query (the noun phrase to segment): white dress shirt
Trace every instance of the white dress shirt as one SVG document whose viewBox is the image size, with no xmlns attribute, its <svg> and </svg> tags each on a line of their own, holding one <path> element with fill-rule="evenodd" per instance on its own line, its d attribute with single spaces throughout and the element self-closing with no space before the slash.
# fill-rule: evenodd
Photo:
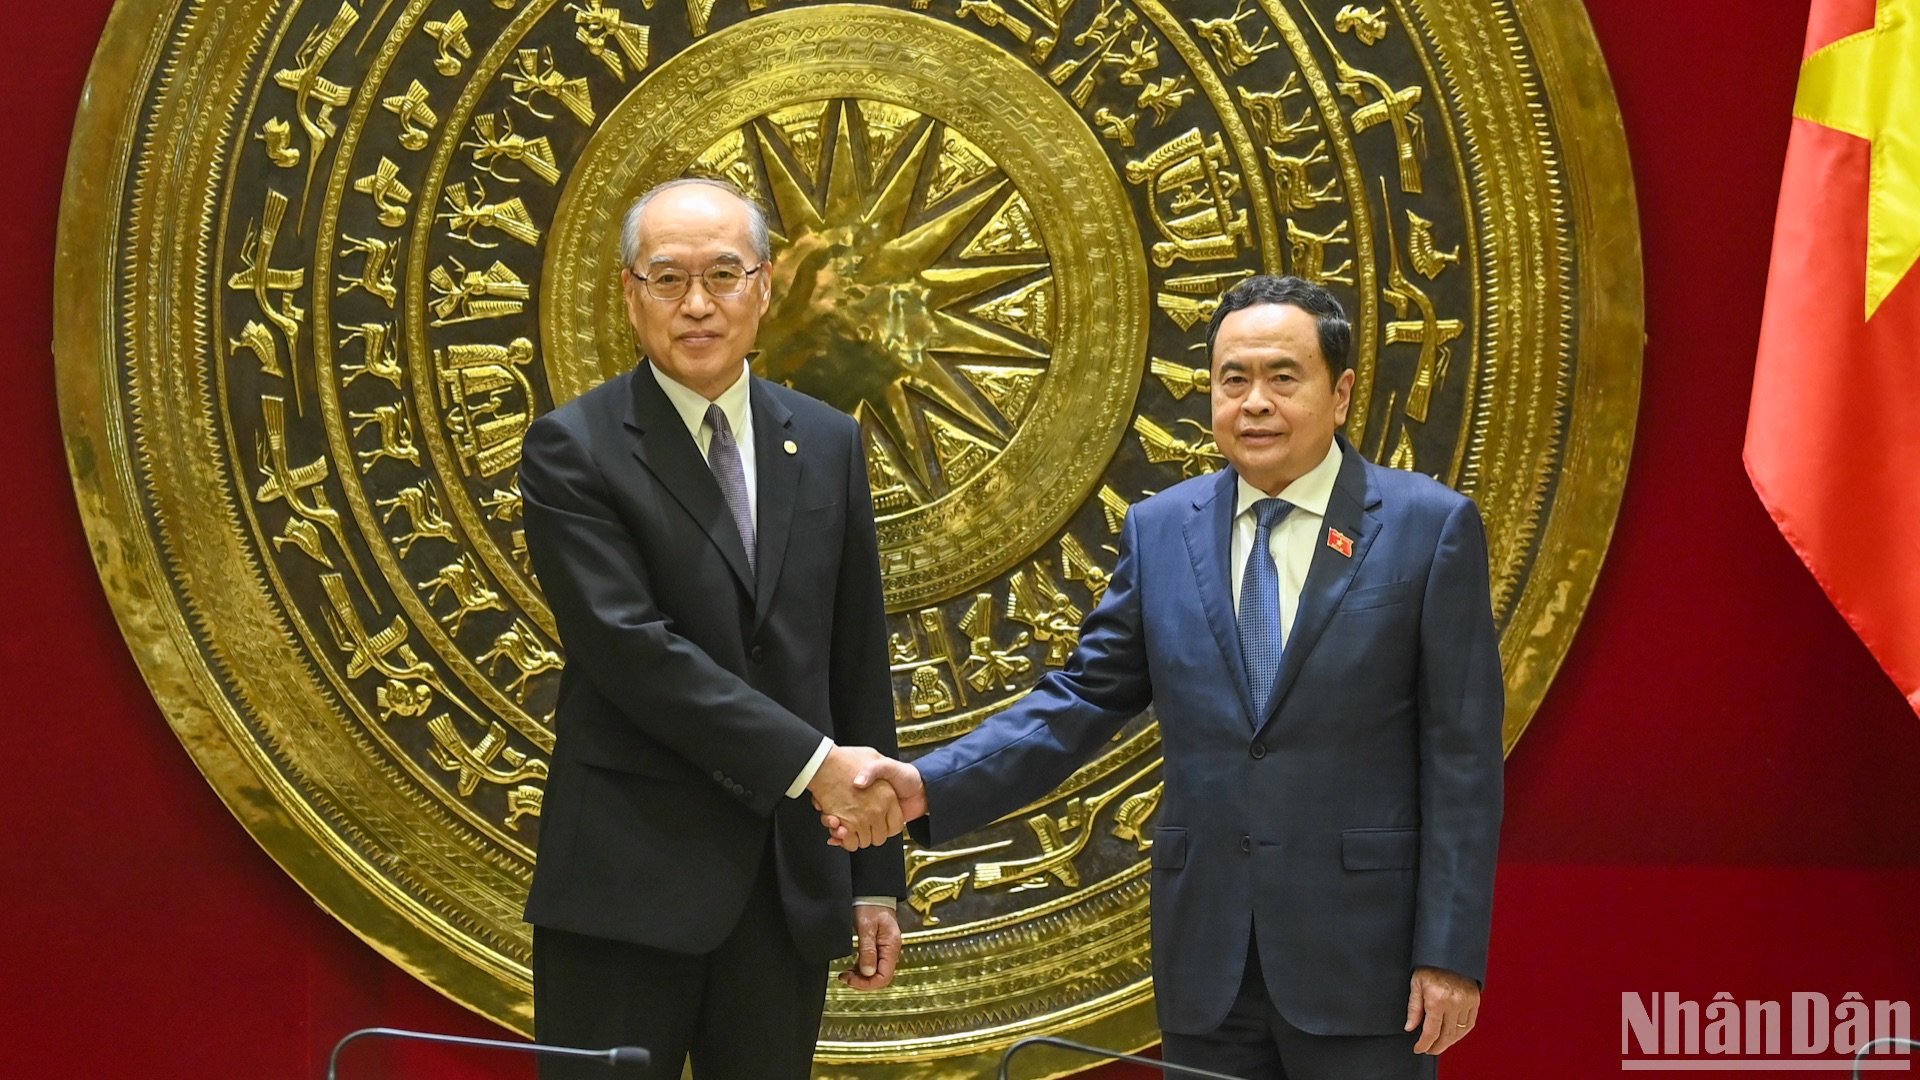
<svg viewBox="0 0 1920 1080">
<path fill-rule="evenodd" d="M 719 404 L 734 435 L 743 470 L 750 513 L 757 535 L 758 528 L 756 453 L 747 369 L 743 362 L 740 376 L 710 404 Z M 710 401 L 705 396 L 683 385 L 661 372 L 657 366 L 649 364 L 649 368 L 693 437 L 703 457 L 709 456 L 713 432 L 704 422 Z"/>
<path fill-rule="evenodd" d="M 719 405 L 734 435 L 743 471 L 751 519 L 757 536 L 759 532 L 757 462 L 747 366 L 743 363 L 739 377 L 710 402 L 704 395 L 681 384 L 650 363 L 648 368 L 687 427 L 703 457 L 709 457 L 714 431 L 705 423 L 709 403 Z M 789 798 L 796 798 L 803 794 L 835 744 L 831 738 L 823 736 L 819 746 L 784 794 Z M 875 904 L 892 908 L 897 904 L 893 897 L 858 897 L 855 904 Z"/>
<path fill-rule="evenodd" d="M 1310 566 L 1323 532 L 1327 506 L 1340 466 L 1343 452 L 1335 441 L 1322 461 L 1281 491 L 1278 496 L 1295 508 L 1271 529 L 1269 541 L 1277 572 L 1281 641 L 1283 649 L 1288 640 Z M 1233 592 L 1237 614 L 1246 563 L 1257 531 L 1257 521 L 1252 509 L 1254 503 L 1269 496 L 1240 477 L 1237 482 L 1237 503 L 1231 539 L 1231 568 Z"/>
</svg>

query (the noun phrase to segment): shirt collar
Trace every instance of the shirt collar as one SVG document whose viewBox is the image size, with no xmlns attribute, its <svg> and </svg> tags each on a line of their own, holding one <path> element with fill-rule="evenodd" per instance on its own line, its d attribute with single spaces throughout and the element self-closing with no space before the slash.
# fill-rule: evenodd
<svg viewBox="0 0 1920 1080">
<path fill-rule="evenodd" d="M 1323 518 L 1344 456 L 1336 439 L 1321 462 L 1283 489 L 1278 496 L 1294 507 Z M 1269 496 L 1242 477 L 1236 477 L 1237 495 L 1236 517 L 1249 512 L 1254 503 Z"/>
<path fill-rule="evenodd" d="M 680 383 L 660 370 L 657 365 L 649 363 L 647 366 L 690 432 L 698 440 L 700 430 L 704 423 L 709 401 L 706 397 Z M 712 402 L 719 405 L 736 435 L 744 430 L 748 416 L 750 381 L 747 366 L 743 360 L 740 376 Z"/>
</svg>

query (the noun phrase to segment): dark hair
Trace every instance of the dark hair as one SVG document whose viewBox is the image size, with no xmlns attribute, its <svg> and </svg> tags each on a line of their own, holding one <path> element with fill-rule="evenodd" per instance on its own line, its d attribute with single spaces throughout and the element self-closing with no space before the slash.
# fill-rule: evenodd
<svg viewBox="0 0 1920 1080">
<path fill-rule="evenodd" d="M 1351 326 L 1339 301 L 1325 288 L 1302 278 L 1291 276 L 1257 275 L 1239 283 L 1224 295 L 1210 320 L 1207 333 L 1208 363 L 1212 368 L 1214 346 L 1221 324 L 1231 312 L 1263 304 L 1292 305 L 1316 318 L 1320 349 L 1331 379 L 1336 382 L 1348 366 L 1352 335 Z"/>
</svg>

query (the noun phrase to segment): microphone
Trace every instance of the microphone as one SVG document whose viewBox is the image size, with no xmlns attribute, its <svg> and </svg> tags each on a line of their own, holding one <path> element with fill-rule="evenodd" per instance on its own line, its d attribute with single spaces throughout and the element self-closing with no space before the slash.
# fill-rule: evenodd
<svg viewBox="0 0 1920 1080">
<path fill-rule="evenodd" d="M 626 1046 L 597 1050 L 476 1038 L 381 1027 L 359 1029 L 342 1038 L 335 1046 L 329 1058 L 327 1080 L 337 1080 L 337 1062 L 343 1050 L 350 1044 L 363 1038 L 389 1038 L 399 1040 L 522 1052 L 546 1056 L 592 1059 L 613 1067 L 644 1069 L 650 1062 L 650 1052 L 642 1047 Z"/>
<path fill-rule="evenodd" d="M 1163 1073 L 1204 1078 L 1208 1080 L 1244 1080 L 1226 1074 L 1174 1064 L 1151 1058 L 1114 1051 L 1055 1037 L 1042 1036 L 1022 1039 L 1011 1045 L 1002 1057 L 998 1073 L 998 1080 L 1009 1080 L 1009 1066 L 1015 1055 L 1026 1047 L 1037 1045 L 1049 1045 L 1108 1060 L 1121 1061 L 1157 1068 Z"/>
</svg>

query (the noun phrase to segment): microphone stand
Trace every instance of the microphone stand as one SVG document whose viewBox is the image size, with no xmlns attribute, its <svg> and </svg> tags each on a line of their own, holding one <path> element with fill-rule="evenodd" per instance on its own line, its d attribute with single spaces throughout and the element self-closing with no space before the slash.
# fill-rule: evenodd
<svg viewBox="0 0 1920 1080">
<path fill-rule="evenodd" d="M 1163 1073 L 1203 1078 L 1207 1080 L 1243 1080 L 1222 1073 L 1169 1063 L 1156 1059 L 1113 1051 L 1056 1037 L 1042 1036 L 1022 1039 L 1011 1045 L 1003 1056 L 998 1070 L 998 1080 L 1009 1080 L 1009 1065 L 1017 1053 L 1029 1046 L 1046 1045 L 1062 1048 L 1105 1059 L 1132 1063 L 1160 1069 Z"/>
<path fill-rule="evenodd" d="M 1852 1060 L 1851 1080 L 1861 1080 L 1861 1073 L 1866 1069 L 1875 1067 L 1866 1063 L 1868 1055 L 1878 1046 L 1884 1044 L 1892 1048 L 1898 1048 L 1898 1052 L 1904 1054 L 1911 1048 L 1920 1048 L 1920 1043 L 1909 1038 L 1893 1036 L 1882 1036 L 1870 1040 L 1859 1048 Z"/>
<path fill-rule="evenodd" d="M 397 1040 L 520 1052 L 546 1056 L 592 1059 L 613 1067 L 644 1068 L 650 1063 L 650 1051 L 640 1047 L 626 1046 L 602 1050 L 594 1050 L 458 1036 L 381 1027 L 358 1029 L 338 1041 L 329 1058 L 327 1080 L 337 1080 L 337 1064 L 342 1051 L 350 1044 L 363 1038 L 388 1038 Z"/>
</svg>

